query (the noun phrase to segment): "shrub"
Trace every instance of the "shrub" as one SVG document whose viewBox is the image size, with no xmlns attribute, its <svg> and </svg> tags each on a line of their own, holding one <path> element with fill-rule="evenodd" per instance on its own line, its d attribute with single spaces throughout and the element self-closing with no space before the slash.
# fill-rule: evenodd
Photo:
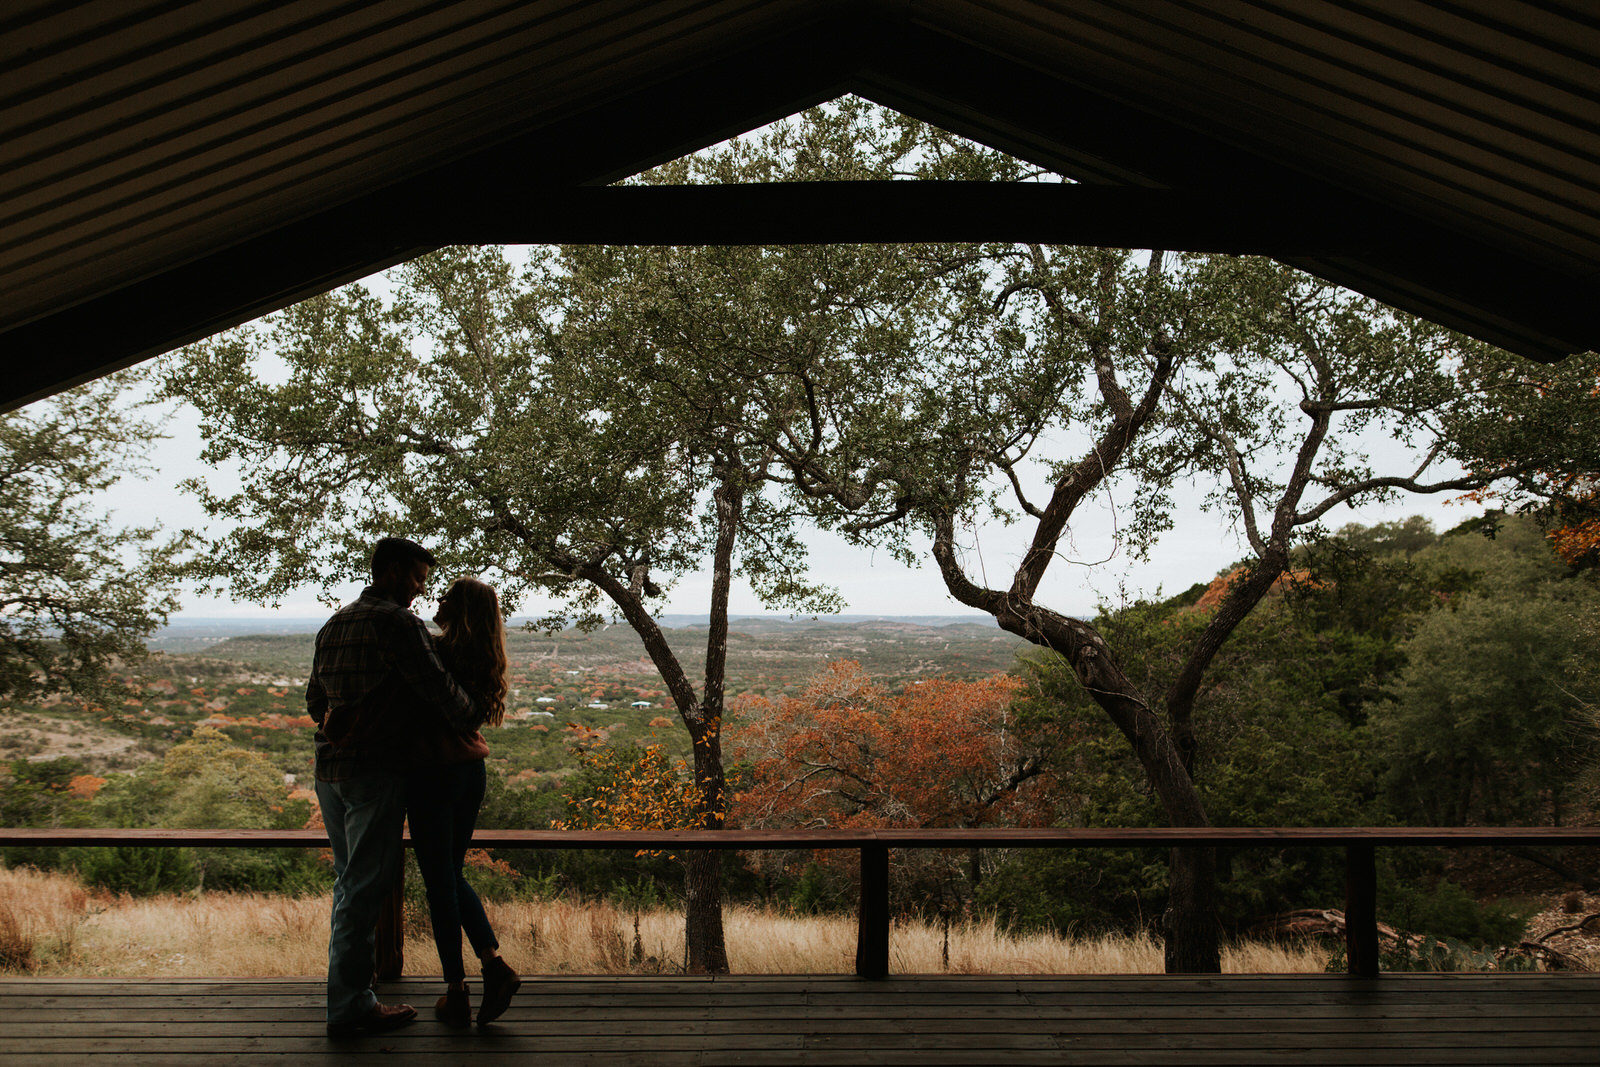
<svg viewBox="0 0 1600 1067">
<path fill-rule="evenodd" d="M 1526 918 L 1502 902 L 1480 904 L 1465 889 L 1447 880 L 1441 879 L 1428 887 L 1405 883 L 1392 884 L 1387 891 L 1388 905 L 1380 917 L 1399 930 L 1425 935 L 1429 940 L 1453 941 L 1478 949 L 1514 943 L 1520 939 L 1526 926 Z M 1455 969 L 1426 966 L 1421 969 Z"/>
<path fill-rule="evenodd" d="M 200 884 L 199 872 L 192 850 L 184 848 L 147 848 L 135 846 L 68 849 L 63 857 L 64 865 L 76 868 L 79 877 L 87 884 L 103 888 L 113 893 L 126 893 L 133 896 L 144 896 L 192 890 Z"/>
</svg>

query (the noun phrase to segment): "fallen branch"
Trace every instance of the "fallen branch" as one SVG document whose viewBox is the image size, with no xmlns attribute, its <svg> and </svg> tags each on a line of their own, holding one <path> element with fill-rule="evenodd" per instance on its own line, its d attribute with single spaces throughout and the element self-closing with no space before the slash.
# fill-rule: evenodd
<svg viewBox="0 0 1600 1067">
<path fill-rule="evenodd" d="M 1340 909 L 1298 909 L 1274 915 L 1251 926 L 1247 932 L 1250 936 L 1273 939 L 1316 937 L 1328 937 L 1345 940 L 1347 928 L 1345 914 Z M 1380 947 L 1388 952 L 1405 948 L 1413 952 L 1429 947 L 1448 948 L 1442 941 L 1433 940 L 1430 947 L 1430 939 L 1423 935 L 1403 934 L 1386 923 L 1376 923 Z"/>
<path fill-rule="evenodd" d="M 1547 969 L 1554 970 L 1591 971 L 1592 969 L 1585 961 L 1573 955 L 1539 942 L 1523 940 L 1517 947 L 1517 951 L 1523 952 L 1542 962 Z"/>
<path fill-rule="evenodd" d="M 1555 935 L 1568 932 L 1578 931 L 1590 923 L 1600 919 L 1600 911 L 1587 916 L 1577 923 L 1553 929 L 1539 936 L 1535 941 L 1542 944 Z"/>
</svg>

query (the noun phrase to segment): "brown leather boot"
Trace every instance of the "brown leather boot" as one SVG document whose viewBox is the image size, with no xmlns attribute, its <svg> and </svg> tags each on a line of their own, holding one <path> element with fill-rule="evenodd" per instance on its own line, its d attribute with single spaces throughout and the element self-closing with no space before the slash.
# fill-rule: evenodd
<svg viewBox="0 0 1600 1067">
<path fill-rule="evenodd" d="M 478 1026 L 482 1026 L 503 1014 L 521 983 L 520 976 L 501 958 L 497 956 L 484 962 L 482 968 L 483 996 L 477 1017 Z"/>
<path fill-rule="evenodd" d="M 436 1017 L 445 1025 L 456 1028 L 468 1027 L 472 1021 L 472 1014 L 469 991 L 464 985 L 460 990 L 449 988 L 444 996 L 440 997 L 436 1003 L 434 1010 Z"/>
</svg>

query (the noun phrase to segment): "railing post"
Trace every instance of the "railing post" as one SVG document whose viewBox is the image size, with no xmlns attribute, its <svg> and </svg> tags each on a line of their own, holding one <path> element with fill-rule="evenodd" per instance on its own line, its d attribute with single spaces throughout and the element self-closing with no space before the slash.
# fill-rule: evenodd
<svg viewBox="0 0 1600 1067">
<path fill-rule="evenodd" d="M 858 915 L 858 942 L 856 958 L 856 974 L 863 978 L 879 979 L 887 977 L 889 969 L 888 847 L 884 846 L 862 846 L 860 860 L 860 901 Z"/>
<path fill-rule="evenodd" d="M 386 893 L 381 904 L 375 932 L 375 969 L 376 977 L 385 981 L 391 981 L 400 978 L 403 972 L 404 930 L 404 878 L 405 866 L 403 862 L 399 867 L 394 883 Z"/>
<path fill-rule="evenodd" d="M 1375 848 L 1372 844 L 1352 844 L 1346 845 L 1346 906 L 1345 911 L 1347 966 L 1349 974 L 1361 977 L 1377 977 L 1379 973 L 1379 947 L 1377 927 L 1377 900 Z"/>
</svg>

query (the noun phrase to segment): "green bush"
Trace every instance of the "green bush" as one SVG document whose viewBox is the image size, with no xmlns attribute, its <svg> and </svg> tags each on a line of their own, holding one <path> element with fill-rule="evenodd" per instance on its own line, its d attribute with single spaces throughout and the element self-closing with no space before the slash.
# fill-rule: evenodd
<svg viewBox="0 0 1600 1067">
<path fill-rule="evenodd" d="M 788 895 L 789 906 L 797 913 L 804 915 L 815 915 L 837 910 L 840 903 L 841 893 L 836 878 L 831 877 L 822 864 L 813 861 L 808 863 L 795 881 Z"/>
<path fill-rule="evenodd" d="M 1520 940 L 1526 927 L 1526 918 L 1504 903 L 1479 904 L 1463 887 L 1441 878 L 1430 886 L 1395 882 L 1379 893 L 1386 904 L 1378 917 L 1399 930 L 1436 939 L 1452 940 L 1481 949 L 1514 943 Z"/>
<path fill-rule="evenodd" d="M 63 850 L 62 865 L 75 868 L 80 879 L 86 884 L 119 893 L 141 896 L 190 891 L 200 886 L 200 873 L 193 850 L 185 848 L 148 848 L 136 846 L 114 846 Z"/>
<path fill-rule="evenodd" d="M 314 851 L 282 848 L 195 849 L 195 857 L 201 876 L 201 885 L 206 890 L 277 893 L 296 895 L 326 891 L 332 888 L 333 876 L 331 864 L 322 861 Z"/>
<path fill-rule="evenodd" d="M 1166 904 L 1168 870 L 1165 851 L 1156 849 L 1118 850 L 1029 849 L 1016 852 L 987 874 L 975 891 L 975 902 L 982 910 L 993 914 L 1003 929 L 1020 931 L 1049 930 L 1064 935 L 1072 931 L 1135 930 L 1159 918 Z"/>
</svg>

